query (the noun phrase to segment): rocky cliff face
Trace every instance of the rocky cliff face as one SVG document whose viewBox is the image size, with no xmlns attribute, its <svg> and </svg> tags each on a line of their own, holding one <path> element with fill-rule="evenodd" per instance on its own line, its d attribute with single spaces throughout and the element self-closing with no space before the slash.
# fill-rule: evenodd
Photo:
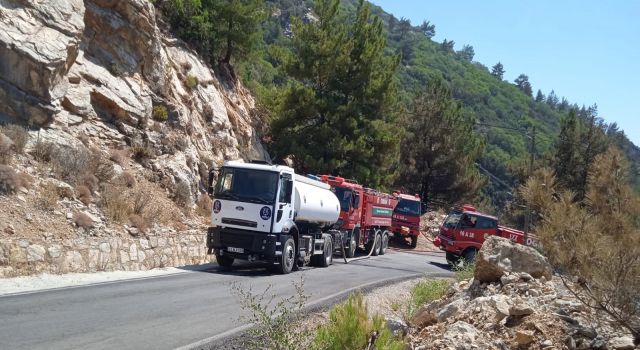
<svg viewBox="0 0 640 350">
<path fill-rule="evenodd" d="M 145 0 L 72 0 L 50 1 L 26 0 L 0 0 L 0 85 L 0 120 L 18 122 L 39 130 L 38 139 L 65 145 L 77 143 L 79 137 L 102 150 L 143 145 L 153 150 L 155 157 L 146 165 L 170 183 L 184 181 L 190 184 L 194 198 L 203 171 L 209 166 L 226 158 L 247 158 L 264 159 L 265 153 L 254 128 L 260 124 L 253 115 L 254 101 L 249 92 L 238 83 L 227 84 L 218 80 L 210 67 L 193 52 L 158 26 L 159 17 L 151 3 Z M 154 109 L 158 115 L 156 119 L 169 119 L 159 122 L 153 120 Z"/>
</svg>

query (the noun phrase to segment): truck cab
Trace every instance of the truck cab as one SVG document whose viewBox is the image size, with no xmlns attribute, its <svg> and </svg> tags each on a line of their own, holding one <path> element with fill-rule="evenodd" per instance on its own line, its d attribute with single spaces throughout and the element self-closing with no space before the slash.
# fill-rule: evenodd
<svg viewBox="0 0 640 350">
<path fill-rule="evenodd" d="M 394 196 L 398 201 L 393 213 L 392 222 L 392 230 L 396 238 L 404 239 L 404 237 L 410 237 L 411 241 L 411 245 L 414 249 L 417 245 L 417 241 L 420 234 L 421 206 L 421 198 L 417 195 L 411 195 L 394 192 Z"/>
<path fill-rule="evenodd" d="M 539 245 L 537 239 L 534 235 L 529 235 L 525 243 L 525 233 L 522 231 L 502 226 L 498 224 L 498 219 L 493 216 L 479 212 L 471 205 L 467 204 L 459 208 L 454 208 L 448 215 L 441 226 L 439 235 L 434 241 L 435 245 L 446 252 L 446 258 L 448 262 L 454 263 L 462 258 L 467 262 L 471 262 L 475 260 L 475 256 L 485 240 L 490 235 L 497 235 L 512 240 L 513 242 L 535 246 Z"/>
<path fill-rule="evenodd" d="M 326 235 L 326 229 L 337 221 L 339 209 L 338 200 L 326 184 L 296 174 L 291 167 L 261 163 L 245 163 L 237 161 L 227 161 L 219 171 L 218 179 L 213 187 L 213 172 L 210 173 L 209 186 L 209 193 L 213 198 L 211 222 L 207 235 L 207 253 L 215 255 L 220 266 L 230 267 L 236 259 L 267 262 L 283 273 L 288 273 L 294 268 L 309 262 L 312 256 L 316 256 L 315 260 L 320 265 L 331 262 L 332 249 L 327 253 L 325 245 L 331 245 L 331 237 Z M 324 262 L 319 261 L 318 255 L 322 255 Z"/>
</svg>

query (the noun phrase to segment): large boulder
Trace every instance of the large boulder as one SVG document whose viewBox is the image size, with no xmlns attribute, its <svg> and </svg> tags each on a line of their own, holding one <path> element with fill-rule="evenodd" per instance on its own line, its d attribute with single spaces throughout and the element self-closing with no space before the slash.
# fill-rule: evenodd
<svg viewBox="0 0 640 350">
<path fill-rule="evenodd" d="M 482 247 L 476 257 L 474 278 L 481 282 L 498 282 L 503 275 L 510 272 L 525 272 L 536 278 L 545 277 L 549 279 L 552 275 L 552 269 L 546 258 L 533 248 L 512 242 L 511 240 L 495 236 L 491 236 L 486 239 Z"/>
</svg>

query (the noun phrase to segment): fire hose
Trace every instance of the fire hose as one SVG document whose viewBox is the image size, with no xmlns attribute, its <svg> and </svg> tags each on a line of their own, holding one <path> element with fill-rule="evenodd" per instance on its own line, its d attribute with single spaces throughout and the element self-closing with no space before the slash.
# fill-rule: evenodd
<svg viewBox="0 0 640 350">
<path fill-rule="evenodd" d="M 338 231 L 337 230 L 336 235 L 338 235 L 341 249 L 342 256 L 345 264 L 348 264 L 349 262 L 366 259 L 370 258 L 373 252 L 376 248 L 376 247 L 378 240 L 381 236 L 376 234 L 374 240 L 374 241 L 368 254 L 368 255 L 360 257 L 352 258 L 347 258 L 345 252 L 342 234 L 342 232 Z"/>
</svg>

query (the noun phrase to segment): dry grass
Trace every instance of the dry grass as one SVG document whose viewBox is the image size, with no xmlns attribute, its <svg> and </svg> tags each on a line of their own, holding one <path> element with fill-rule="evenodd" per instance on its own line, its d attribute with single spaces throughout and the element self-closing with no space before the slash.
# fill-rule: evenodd
<svg viewBox="0 0 640 350">
<path fill-rule="evenodd" d="M 200 215 L 204 217 L 210 217 L 212 208 L 212 202 L 210 198 L 205 194 L 202 194 L 198 200 L 196 204 L 197 204 L 196 212 Z"/>
<path fill-rule="evenodd" d="M 73 217 L 73 222 L 77 225 L 75 226 L 81 227 L 86 230 L 93 228 L 95 224 L 91 218 L 86 214 L 81 212 L 76 212 Z"/>
<path fill-rule="evenodd" d="M 56 177 L 68 183 L 75 184 L 78 180 L 90 167 L 92 154 L 83 146 L 78 147 L 62 146 L 54 146 L 54 147 L 51 153 L 51 159 L 52 167 Z"/>
<path fill-rule="evenodd" d="M 26 173 L 18 173 L 17 176 L 17 184 L 18 188 L 23 187 L 26 189 L 30 189 L 34 182 L 35 181 L 33 177 Z"/>
<path fill-rule="evenodd" d="M 82 184 L 87 187 L 90 191 L 90 193 L 95 193 L 98 189 L 100 181 L 95 175 L 91 174 L 88 174 L 84 176 L 82 180 Z"/>
<path fill-rule="evenodd" d="M 83 204 L 88 205 L 92 203 L 93 201 L 92 191 L 87 186 L 83 185 L 79 185 L 76 189 L 76 193 L 78 197 L 78 198 Z"/>
<path fill-rule="evenodd" d="M 13 168 L 7 165 L 0 165 L 0 194 L 11 194 L 15 192 L 18 187 L 18 177 L 16 173 Z"/>
<path fill-rule="evenodd" d="M 130 172 L 126 171 L 120 175 L 119 179 L 126 187 L 133 188 L 136 184 L 137 182 L 134 175 Z"/>
<path fill-rule="evenodd" d="M 42 141 L 38 141 L 34 146 L 32 153 L 35 159 L 41 162 L 50 162 L 52 158 L 52 153 L 56 147 L 53 143 L 49 142 Z"/>
<path fill-rule="evenodd" d="M 59 198 L 58 190 L 55 184 L 48 182 L 43 185 L 40 192 L 36 198 L 36 206 L 43 210 L 47 210 L 51 211 L 55 209 L 57 202 Z"/>
<path fill-rule="evenodd" d="M 137 144 L 133 146 L 132 150 L 132 154 L 133 158 L 140 162 L 153 158 L 155 154 L 154 150 L 148 145 L 144 144 Z"/>
<path fill-rule="evenodd" d="M 129 217 L 129 221 L 133 227 L 135 227 L 139 229 L 141 233 L 143 233 L 147 232 L 147 231 L 151 225 L 149 218 L 146 218 L 140 215 L 133 214 Z"/>
<path fill-rule="evenodd" d="M 8 137 L 1 133 L 0 134 L 0 164 L 9 164 L 11 161 L 13 156 L 14 144 L 12 140 Z"/>
<path fill-rule="evenodd" d="M 109 219 L 122 223 L 131 223 L 142 231 L 146 231 L 155 223 L 165 223 L 169 222 L 170 214 L 176 212 L 175 206 L 171 206 L 171 202 L 167 200 L 160 191 L 151 184 L 144 182 L 140 182 L 135 188 L 129 188 L 121 184 L 109 184 L 103 187 L 101 202 L 100 200 L 99 204 Z"/>
<path fill-rule="evenodd" d="M 129 151 L 125 149 L 113 149 L 109 151 L 110 155 L 109 159 L 117 164 L 121 166 L 125 166 L 128 158 L 129 158 Z"/>
<path fill-rule="evenodd" d="M 12 141 L 14 145 L 13 149 L 15 153 L 22 154 L 27 143 L 29 138 L 29 134 L 27 129 L 18 125 L 13 124 L 2 127 L 1 132 L 8 137 Z"/>
<path fill-rule="evenodd" d="M 174 200 L 178 205 L 184 209 L 189 208 L 192 204 L 191 194 L 191 190 L 190 185 L 186 182 L 181 180 L 177 180 L 174 195 Z"/>
</svg>

